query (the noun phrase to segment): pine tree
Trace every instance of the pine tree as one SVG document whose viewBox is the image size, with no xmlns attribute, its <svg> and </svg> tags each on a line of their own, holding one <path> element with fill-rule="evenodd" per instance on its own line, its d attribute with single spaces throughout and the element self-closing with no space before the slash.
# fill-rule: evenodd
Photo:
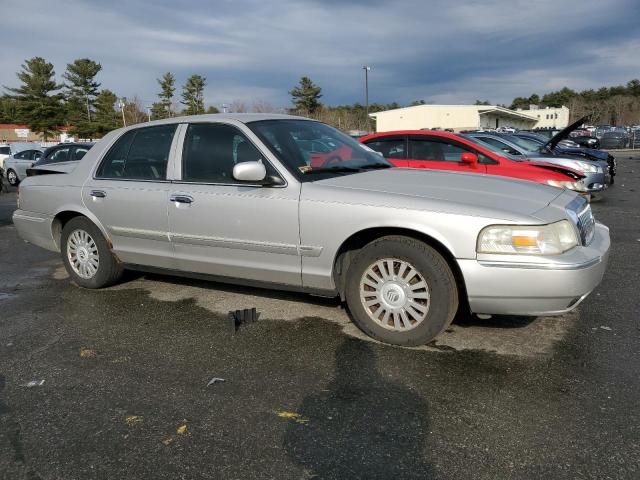
<svg viewBox="0 0 640 480">
<path fill-rule="evenodd" d="M 300 79 L 299 85 L 293 88 L 289 93 L 292 97 L 292 102 L 295 106 L 296 110 L 306 112 L 310 114 L 315 112 L 321 105 L 319 100 L 322 96 L 321 91 L 321 87 L 315 85 L 311 79 L 305 76 Z"/>
<path fill-rule="evenodd" d="M 116 94 L 110 91 L 105 89 L 98 94 L 95 101 L 95 115 L 96 133 L 103 135 L 114 129 L 119 128 L 119 115 L 115 108 L 115 104 L 117 100 Z"/>
<path fill-rule="evenodd" d="M 102 67 L 99 63 L 87 58 L 77 59 L 72 63 L 67 65 L 67 69 L 63 76 L 66 81 L 65 86 L 65 91 L 67 98 L 67 111 L 68 121 L 73 124 L 82 121 L 91 121 L 91 114 L 100 83 L 95 80 L 96 75 L 101 71 Z"/>
<path fill-rule="evenodd" d="M 64 111 L 64 107 L 61 101 L 64 96 L 60 93 L 55 93 L 63 87 L 55 82 L 55 73 L 53 65 L 40 57 L 34 57 L 25 61 L 17 75 L 18 79 L 22 82 L 22 86 L 15 88 L 7 88 L 8 91 L 14 93 L 13 97 L 17 103 L 19 120 L 27 124 L 32 131 L 42 134 L 45 140 L 53 133 L 62 122 Z"/>
<path fill-rule="evenodd" d="M 194 115 L 204 113 L 204 88 L 206 85 L 206 78 L 199 75 L 191 75 L 183 87 L 182 98 L 181 103 L 186 106 L 183 113 L 187 115 Z"/>
<path fill-rule="evenodd" d="M 159 100 L 158 102 L 153 103 L 151 110 L 152 119 L 161 119 L 173 116 L 172 107 L 175 90 L 175 77 L 171 72 L 167 72 L 160 78 L 156 80 L 160 86 L 161 90 L 158 94 Z"/>
</svg>

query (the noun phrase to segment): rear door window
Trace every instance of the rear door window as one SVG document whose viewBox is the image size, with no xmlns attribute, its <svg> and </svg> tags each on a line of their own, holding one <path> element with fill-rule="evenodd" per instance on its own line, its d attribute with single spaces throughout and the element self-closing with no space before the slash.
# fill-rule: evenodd
<svg viewBox="0 0 640 480">
<path fill-rule="evenodd" d="M 73 150 L 71 157 L 72 162 L 73 161 L 78 161 L 82 159 L 88 151 L 90 147 L 80 146 L 75 146 Z"/>
<path fill-rule="evenodd" d="M 156 181 L 166 180 L 166 174 L 171 145 L 177 125 L 172 124 L 137 129 L 127 132 L 119 138 L 104 158 L 96 173 L 96 178 L 109 179 Z"/>
<path fill-rule="evenodd" d="M 406 143 L 404 138 L 396 138 L 392 139 L 383 139 L 366 142 L 366 145 L 373 150 L 382 154 L 384 158 L 395 159 L 402 159 L 406 158 Z"/>
</svg>

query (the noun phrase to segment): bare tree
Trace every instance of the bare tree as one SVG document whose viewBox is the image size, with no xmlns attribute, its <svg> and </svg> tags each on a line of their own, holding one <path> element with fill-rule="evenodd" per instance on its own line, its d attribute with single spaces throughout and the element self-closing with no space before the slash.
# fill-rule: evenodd
<svg viewBox="0 0 640 480">
<path fill-rule="evenodd" d="M 230 103 L 229 107 L 229 111 L 235 113 L 244 113 L 248 112 L 248 109 L 246 105 L 243 101 L 236 99 Z"/>
<path fill-rule="evenodd" d="M 268 102 L 264 100 L 257 100 L 253 102 L 252 111 L 252 112 L 259 113 L 275 113 L 276 111 L 275 107 L 271 104 Z"/>
</svg>

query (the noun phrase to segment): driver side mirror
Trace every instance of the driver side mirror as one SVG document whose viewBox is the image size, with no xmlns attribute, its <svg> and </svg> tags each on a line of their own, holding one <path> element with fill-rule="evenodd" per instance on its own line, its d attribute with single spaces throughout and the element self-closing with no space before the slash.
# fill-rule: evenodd
<svg viewBox="0 0 640 480">
<path fill-rule="evenodd" d="M 474 153 L 469 152 L 465 152 L 461 154 L 460 161 L 465 164 L 471 167 L 475 167 L 477 164 L 479 160 L 478 161 L 478 156 Z"/>
<path fill-rule="evenodd" d="M 264 181 L 266 177 L 266 169 L 263 163 L 256 161 L 249 161 L 247 162 L 242 162 L 235 165 L 232 173 L 235 180 L 246 182 L 251 182 L 258 183 Z"/>
</svg>

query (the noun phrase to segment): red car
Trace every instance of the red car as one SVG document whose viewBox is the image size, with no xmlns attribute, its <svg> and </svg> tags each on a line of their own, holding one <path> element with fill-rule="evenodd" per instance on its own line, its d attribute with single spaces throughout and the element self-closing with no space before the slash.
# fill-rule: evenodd
<svg viewBox="0 0 640 480">
<path fill-rule="evenodd" d="M 584 177 L 580 172 L 556 165 L 542 162 L 519 162 L 508 159 L 471 141 L 456 134 L 440 131 L 407 130 L 378 133 L 359 138 L 360 142 L 380 153 L 389 161 L 398 167 L 425 168 L 497 175 L 538 182 L 573 190 L 581 193 L 585 191 L 580 179 Z"/>
</svg>

